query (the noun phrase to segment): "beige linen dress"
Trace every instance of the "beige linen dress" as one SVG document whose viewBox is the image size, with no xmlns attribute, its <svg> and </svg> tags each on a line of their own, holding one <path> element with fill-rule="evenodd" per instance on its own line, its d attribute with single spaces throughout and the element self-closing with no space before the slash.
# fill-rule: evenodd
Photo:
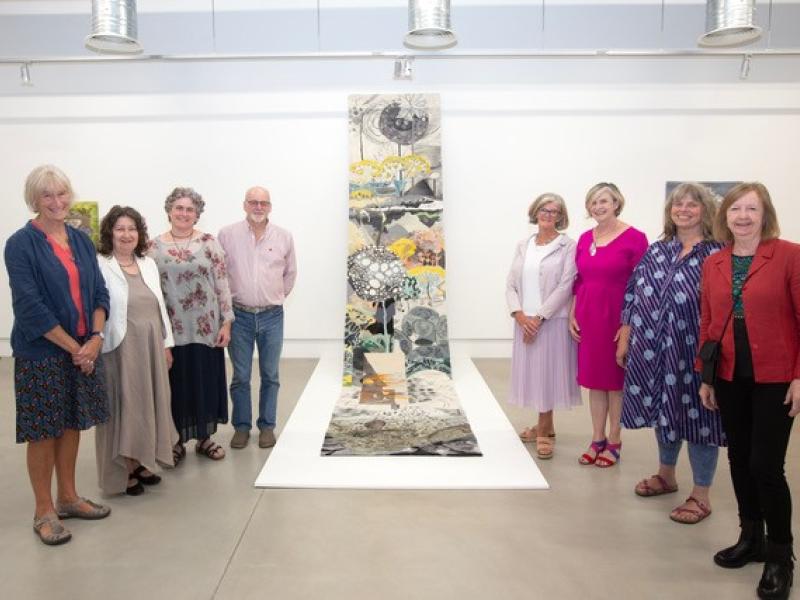
<svg viewBox="0 0 800 600">
<path fill-rule="evenodd" d="M 161 466 L 173 466 L 172 447 L 179 439 L 171 414 L 168 370 L 165 359 L 164 332 L 158 301 L 151 290 L 144 283 L 140 274 L 133 275 L 125 273 L 129 289 L 126 334 L 119 346 L 112 351 L 103 355 L 109 403 L 109 420 L 96 430 L 96 446 L 99 482 L 101 489 L 109 495 L 126 491 L 128 476 L 126 457 L 135 459 L 153 473 Z"/>
</svg>

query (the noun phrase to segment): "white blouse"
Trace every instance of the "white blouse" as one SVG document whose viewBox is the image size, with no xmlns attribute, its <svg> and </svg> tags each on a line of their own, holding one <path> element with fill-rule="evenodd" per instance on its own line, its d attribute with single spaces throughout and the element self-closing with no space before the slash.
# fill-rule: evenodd
<svg viewBox="0 0 800 600">
<path fill-rule="evenodd" d="M 558 245 L 559 235 L 547 244 L 541 246 L 536 244 L 536 240 L 537 236 L 532 236 L 529 240 L 523 267 L 522 278 L 523 313 L 528 316 L 533 316 L 537 314 L 542 304 L 543 300 L 541 297 L 539 277 L 540 266 L 543 259 L 555 250 Z"/>
</svg>

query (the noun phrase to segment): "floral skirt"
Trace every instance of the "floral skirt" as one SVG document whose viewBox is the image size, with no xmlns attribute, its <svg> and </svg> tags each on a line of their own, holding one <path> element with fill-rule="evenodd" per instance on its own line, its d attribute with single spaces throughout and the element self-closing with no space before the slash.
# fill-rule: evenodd
<svg viewBox="0 0 800 600">
<path fill-rule="evenodd" d="M 108 420 L 108 406 L 104 378 L 102 359 L 98 357 L 94 371 L 89 375 L 84 375 L 72 362 L 71 355 L 60 351 L 57 355 L 40 359 L 15 358 L 15 387 L 17 423 L 16 436 L 17 443 L 31 442 L 61 437 L 66 429 L 85 430 Z"/>
</svg>

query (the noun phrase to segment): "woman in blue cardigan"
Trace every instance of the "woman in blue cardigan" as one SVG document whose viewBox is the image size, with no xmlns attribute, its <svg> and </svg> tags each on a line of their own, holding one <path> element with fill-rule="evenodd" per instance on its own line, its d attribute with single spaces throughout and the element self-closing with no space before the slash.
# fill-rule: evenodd
<svg viewBox="0 0 800 600">
<path fill-rule="evenodd" d="M 34 530 L 46 545 L 67 543 L 72 536 L 60 520 L 67 518 L 100 519 L 109 515 L 110 508 L 80 497 L 76 491 L 75 468 L 81 431 L 107 420 L 107 403 L 99 355 L 102 344 L 102 332 L 109 309 L 109 296 L 96 259 L 95 250 L 89 237 L 64 223 L 74 196 L 70 181 L 62 171 L 51 165 L 43 165 L 30 172 L 25 185 L 25 202 L 36 216 L 8 239 L 4 255 L 11 289 L 14 320 L 11 336 L 11 344 L 15 361 L 15 388 L 17 415 L 17 443 L 27 443 L 27 464 L 35 499 Z M 51 488 L 54 470 L 57 483 L 57 496 L 54 504 Z"/>
</svg>

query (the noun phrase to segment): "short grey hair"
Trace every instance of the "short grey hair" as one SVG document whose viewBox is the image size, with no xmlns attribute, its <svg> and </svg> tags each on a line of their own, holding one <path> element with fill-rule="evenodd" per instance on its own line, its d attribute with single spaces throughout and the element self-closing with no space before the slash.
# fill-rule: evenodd
<svg viewBox="0 0 800 600">
<path fill-rule="evenodd" d="M 533 224 L 538 224 L 537 214 L 545 204 L 552 203 L 558 204 L 561 214 L 555 225 L 556 230 L 562 230 L 568 228 L 569 224 L 569 220 L 567 208 L 563 197 L 554 193 L 544 193 L 537 197 L 530 206 L 528 210 L 529 221 Z"/>
<path fill-rule="evenodd" d="M 26 179 L 24 193 L 25 202 L 31 212 L 38 213 L 38 202 L 40 195 L 49 189 L 47 188 L 57 187 L 65 189 L 69 197 L 70 204 L 74 198 L 74 192 L 70 180 L 62 170 L 55 166 L 50 164 L 46 164 L 39 166 L 32 170 Z"/>
<path fill-rule="evenodd" d="M 167 197 L 165 201 L 165 212 L 169 214 L 177 200 L 181 198 L 189 198 L 195 207 L 196 214 L 198 219 L 204 210 L 205 203 L 200 194 L 190 187 L 176 187 Z"/>
</svg>

